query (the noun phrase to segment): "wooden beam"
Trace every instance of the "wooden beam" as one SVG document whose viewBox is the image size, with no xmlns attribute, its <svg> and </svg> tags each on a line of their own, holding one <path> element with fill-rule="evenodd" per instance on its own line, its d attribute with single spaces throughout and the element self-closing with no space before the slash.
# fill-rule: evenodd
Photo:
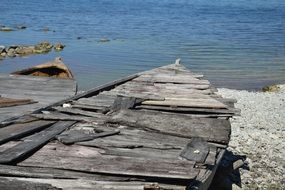
<svg viewBox="0 0 285 190">
<path fill-rule="evenodd" d="M 23 142 L 15 146 L 0 153 L 0 163 L 3 164 L 7 164 L 17 162 L 22 159 L 23 159 L 29 154 L 33 152 L 41 147 L 56 136 L 75 123 L 74 121 L 59 121 L 48 128 L 25 139 Z"/>
<path fill-rule="evenodd" d="M 34 132 L 40 131 L 41 130 L 51 125 L 56 122 L 50 121 L 36 121 L 32 122 L 19 124 L 16 124 L 1 128 L 0 129 L 0 144 L 2 144 L 11 140 L 15 140 L 15 139 L 23 137 Z"/>
</svg>

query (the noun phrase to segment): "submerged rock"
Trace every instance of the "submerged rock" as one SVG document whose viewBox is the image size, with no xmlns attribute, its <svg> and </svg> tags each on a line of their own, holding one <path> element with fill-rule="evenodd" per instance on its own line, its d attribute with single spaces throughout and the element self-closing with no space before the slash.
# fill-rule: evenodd
<svg viewBox="0 0 285 190">
<path fill-rule="evenodd" d="M 20 30 L 21 30 L 28 28 L 24 25 L 17 25 L 16 28 Z"/>
<path fill-rule="evenodd" d="M 7 32 L 14 31 L 12 28 L 4 26 L 3 25 L 0 29 L 0 31 Z"/>
<path fill-rule="evenodd" d="M 265 92 L 278 92 L 280 89 L 280 87 L 276 85 L 269 85 L 271 86 L 266 86 L 262 88 L 262 91 Z"/>
<path fill-rule="evenodd" d="M 110 39 L 104 38 L 102 38 L 98 41 L 101 43 L 111 42 L 110 41 Z"/>
<path fill-rule="evenodd" d="M 64 49 L 65 45 L 64 45 L 60 43 L 56 43 L 54 46 L 54 50 L 56 51 L 60 51 Z"/>
</svg>

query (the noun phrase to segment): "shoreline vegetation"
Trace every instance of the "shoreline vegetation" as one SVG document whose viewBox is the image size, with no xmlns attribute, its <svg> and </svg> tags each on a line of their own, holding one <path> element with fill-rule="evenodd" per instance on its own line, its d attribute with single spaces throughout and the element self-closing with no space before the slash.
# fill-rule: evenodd
<svg viewBox="0 0 285 190">
<path fill-rule="evenodd" d="M 238 157 L 242 163 L 240 166 L 239 171 L 233 171 L 220 179 L 224 181 L 223 186 L 228 187 L 232 185 L 232 189 L 247 189 L 251 190 L 268 189 L 274 190 L 281 189 L 285 189 L 284 172 L 285 174 L 285 148 L 284 143 L 285 129 L 284 131 L 285 122 L 284 118 L 285 112 L 285 84 L 280 85 L 275 85 L 263 88 L 263 91 L 255 92 L 251 92 L 244 90 L 238 90 L 222 88 L 218 89 L 218 93 L 224 97 L 237 99 L 235 107 L 241 109 L 241 116 L 236 116 L 231 119 L 232 128 L 232 132 L 228 150 L 232 157 Z M 229 159 L 226 155 L 224 159 Z"/>
</svg>

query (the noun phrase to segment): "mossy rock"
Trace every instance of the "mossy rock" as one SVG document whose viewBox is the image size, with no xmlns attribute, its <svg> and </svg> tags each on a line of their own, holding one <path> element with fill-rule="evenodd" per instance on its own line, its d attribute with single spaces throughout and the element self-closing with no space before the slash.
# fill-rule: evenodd
<svg viewBox="0 0 285 190">
<path fill-rule="evenodd" d="M 268 85 L 270 86 L 266 86 L 262 88 L 262 91 L 265 92 L 278 92 L 280 89 L 280 87 L 276 85 Z"/>
</svg>

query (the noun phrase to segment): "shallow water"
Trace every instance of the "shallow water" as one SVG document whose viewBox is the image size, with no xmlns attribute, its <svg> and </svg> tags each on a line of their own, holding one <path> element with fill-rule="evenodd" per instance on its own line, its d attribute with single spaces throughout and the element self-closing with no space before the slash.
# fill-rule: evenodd
<svg viewBox="0 0 285 190">
<path fill-rule="evenodd" d="M 74 1 L 62 0 L 47 0 L 43 2 L 34 0 L 20 1 L 12 0 L 8 1 L 0 0 L 0 24 L 10 26 L 21 24 L 27 25 L 28 29 L 12 32 L 0 32 L 0 45 L 23 44 L 35 44 L 46 39 L 52 43 L 61 42 L 67 46 L 62 52 L 54 52 L 43 55 L 36 55 L 23 58 L 7 59 L 0 61 L 0 72 L 7 73 L 51 60 L 60 55 L 66 64 L 71 68 L 79 84 L 79 89 L 87 89 L 136 72 L 146 70 L 174 62 L 176 58 L 180 57 L 185 65 L 195 72 L 202 72 L 215 86 L 245 89 L 258 89 L 267 84 L 285 82 L 285 0 L 237 0 L 233 1 L 223 0 L 159 0 L 99 0 L 95 1 L 89 0 Z M 97 42 L 102 38 L 108 38 L 111 42 L 103 43 Z M 40 30 L 46 26 L 52 31 L 46 32 Z"/>
</svg>

